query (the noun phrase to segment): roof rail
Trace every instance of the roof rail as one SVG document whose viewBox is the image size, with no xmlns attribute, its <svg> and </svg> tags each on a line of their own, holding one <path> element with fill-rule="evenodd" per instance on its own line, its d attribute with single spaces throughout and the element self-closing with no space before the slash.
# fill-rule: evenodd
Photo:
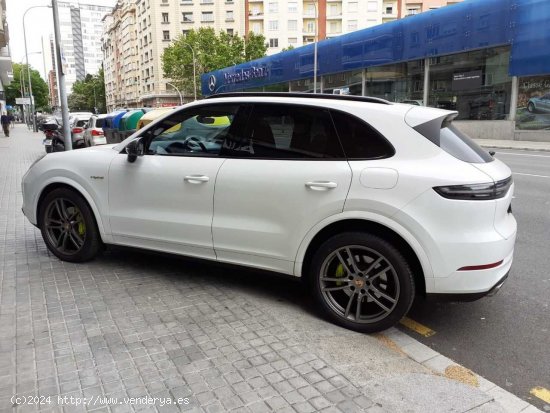
<svg viewBox="0 0 550 413">
<path fill-rule="evenodd" d="M 302 98 L 343 100 L 347 100 L 372 103 L 387 104 L 393 104 L 386 100 L 374 97 L 347 95 L 328 94 L 320 93 L 316 94 L 303 92 L 225 92 L 207 96 L 205 99 L 225 97 L 279 97 Z"/>
</svg>

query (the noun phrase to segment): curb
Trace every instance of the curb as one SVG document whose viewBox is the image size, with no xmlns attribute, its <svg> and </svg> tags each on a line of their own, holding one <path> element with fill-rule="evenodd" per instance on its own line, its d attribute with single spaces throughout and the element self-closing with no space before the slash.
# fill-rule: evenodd
<svg viewBox="0 0 550 413">
<path fill-rule="evenodd" d="M 437 352 L 394 327 L 381 333 L 390 340 L 404 353 L 410 358 L 426 367 L 438 375 L 454 380 L 458 381 L 476 388 L 490 397 L 507 413 L 543 413 L 541 410 L 518 397 L 450 359 Z"/>
</svg>

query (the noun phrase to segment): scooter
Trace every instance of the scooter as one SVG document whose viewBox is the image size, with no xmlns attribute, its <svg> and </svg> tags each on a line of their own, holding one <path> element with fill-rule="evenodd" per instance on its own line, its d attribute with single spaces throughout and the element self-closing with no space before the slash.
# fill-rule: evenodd
<svg viewBox="0 0 550 413">
<path fill-rule="evenodd" d="M 57 152 L 61 152 L 65 150 L 64 140 L 63 137 L 59 131 L 59 126 L 57 123 L 50 122 L 42 124 L 42 129 L 45 134 L 45 138 L 43 142 L 45 147 L 46 153 Z"/>
</svg>

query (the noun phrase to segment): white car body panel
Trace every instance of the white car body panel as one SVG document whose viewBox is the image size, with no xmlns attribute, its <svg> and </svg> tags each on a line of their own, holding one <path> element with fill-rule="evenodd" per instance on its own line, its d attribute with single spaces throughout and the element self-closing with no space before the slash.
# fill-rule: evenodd
<svg viewBox="0 0 550 413">
<path fill-rule="evenodd" d="M 315 160 L 311 161 L 228 159 L 221 168 L 218 175 L 214 200 L 214 216 L 212 229 L 215 249 L 219 260 L 247 265 L 259 265 L 263 268 L 291 274 L 294 270 L 294 261 L 299 244 L 312 226 L 330 216 L 342 212 L 351 181 L 351 171 L 347 161 L 329 161 Z M 336 188 L 310 187 L 305 185 L 310 182 L 334 182 Z"/>
<path fill-rule="evenodd" d="M 113 158 L 109 173 L 109 198 L 110 224 L 115 243 L 153 249 L 166 249 L 171 252 L 215 259 L 212 241 L 212 223 L 214 188 L 217 172 L 225 159 L 213 157 L 209 158 L 150 155 L 146 155 L 133 163 L 128 163 L 126 154 L 118 154 Z M 203 182 L 185 178 L 196 175 L 207 177 L 209 181 Z"/>
</svg>

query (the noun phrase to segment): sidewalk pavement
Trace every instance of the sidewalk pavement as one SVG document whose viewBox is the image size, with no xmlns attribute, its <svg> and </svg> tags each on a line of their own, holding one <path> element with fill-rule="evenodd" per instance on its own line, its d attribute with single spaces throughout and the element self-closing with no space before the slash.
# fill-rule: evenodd
<svg viewBox="0 0 550 413">
<path fill-rule="evenodd" d="M 474 140 L 481 146 L 486 148 L 507 149 L 525 150 L 536 151 L 550 151 L 550 142 L 519 141 L 509 140 L 503 140 L 481 139 Z"/>
<path fill-rule="evenodd" d="M 92 262 L 77 265 L 59 261 L 47 251 L 38 230 L 31 225 L 21 213 L 21 177 L 34 159 L 43 154 L 42 136 L 17 125 L 9 138 L 0 137 L 0 412 L 63 411 L 123 412 L 136 410 L 158 412 L 182 411 L 187 412 L 371 412 L 539 412 L 536 408 L 438 353 L 395 328 L 378 335 L 364 335 L 340 328 L 321 319 L 313 310 L 308 295 L 297 281 L 249 270 L 231 268 L 140 251 L 111 249 Z M 51 396 L 51 402 L 30 406 L 24 396 Z M 154 404 L 141 404 L 126 398 L 157 397 Z M 179 399 L 188 401 L 176 405 L 160 404 Z M 87 404 L 78 406 L 70 402 L 70 396 Z"/>
</svg>

